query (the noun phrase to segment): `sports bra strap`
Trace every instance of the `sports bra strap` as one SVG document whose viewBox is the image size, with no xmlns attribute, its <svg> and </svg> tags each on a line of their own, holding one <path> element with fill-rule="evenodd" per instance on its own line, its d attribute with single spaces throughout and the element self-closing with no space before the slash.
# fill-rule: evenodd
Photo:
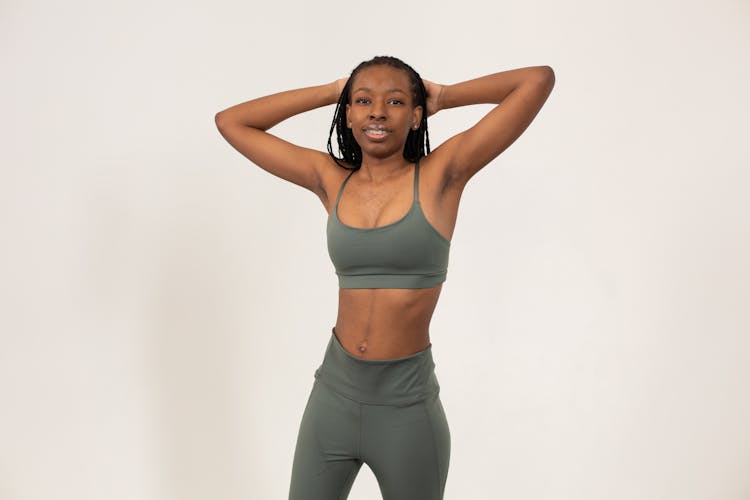
<svg viewBox="0 0 750 500">
<path fill-rule="evenodd" d="M 345 185 L 346 185 L 348 181 L 351 176 L 356 170 L 352 170 L 350 173 L 343 182 L 338 192 L 334 207 L 335 208 L 337 207 Z"/>
<path fill-rule="evenodd" d="M 419 191 L 418 187 L 419 185 L 419 158 L 417 158 L 415 167 L 414 182 L 414 201 L 415 203 L 419 203 L 418 193 Z"/>
</svg>

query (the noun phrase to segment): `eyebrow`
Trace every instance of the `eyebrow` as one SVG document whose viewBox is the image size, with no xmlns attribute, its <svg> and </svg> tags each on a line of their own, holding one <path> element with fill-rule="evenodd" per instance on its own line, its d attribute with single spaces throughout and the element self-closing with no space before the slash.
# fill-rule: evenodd
<svg viewBox="0 0 750 500">
<path fill-rule="evenodd" d="M 398 88 L 391 88 L 386 91 L 387 93 L 394 92 L 399 92 L 403 94 L 408 95 L 407 93 L 402 90 Z M 354 92 L 363 91 L 372 91 L 372 89 L 364 87 L 361 87 L 353 91 L 354 94 Z"/>
</svg>

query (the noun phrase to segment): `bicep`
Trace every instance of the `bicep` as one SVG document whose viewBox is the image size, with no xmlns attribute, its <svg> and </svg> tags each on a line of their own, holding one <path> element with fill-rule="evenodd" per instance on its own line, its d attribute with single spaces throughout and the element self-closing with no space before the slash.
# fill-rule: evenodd
<svg viewBox="0 0 750 500">
<path fill-rule="evenodd" d="M 320 151 L 298 146 L 262 130 L 238 124 L 221 124 L 217 117 L 216 123 L 220 133 L 229 144 L 253 163 L 270 173 L 276 176 L 305 188 L 317 194 L 321 194 L 322 186 L 322 179 L 321 172 L 328 155 Z"/>
<path fill-rule="evenodd" d="M 554 76 L 526 83 L 516 88 L 500 103 L 471 128 L 451 138 L 445 143 L 446 169 L 446 177 L 465 182 L 510 146 L 528 127 L 544 104 L 554 85 Z"/>
</svg>

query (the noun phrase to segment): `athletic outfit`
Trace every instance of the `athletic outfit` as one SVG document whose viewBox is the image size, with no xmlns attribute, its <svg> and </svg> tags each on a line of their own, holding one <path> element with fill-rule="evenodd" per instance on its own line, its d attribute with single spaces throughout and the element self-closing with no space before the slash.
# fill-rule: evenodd
<svg viewBox="0 0 750 500">
<path fill-rule="evenodd" d="M 418 197 L 419 175 L 419 161 L 414 168 L 414 190 L 411 208 L 404 217 L 394 223 L 373 228 L 356 228 L 343 224 L 338 217 L 338 206 L 341 195 L 354 170 L 347 176 L 339 191 L 327 225 L 327 237 L 328 251 L 338 276 L 340 288 L 430 288 L 446 280 L 449 257 L 450 241 L 444 238 L 426 219 Z"/>
<path fill-rule="evenodd" d="M 346 500 L 362 463 L 367 463 L 377 479 L 384 500 L 442 500 L 449 466 L 450 448 L 450 432 L 439 394 L 440 388 L 434 369 L 431 344 L 421 351 L 405 357 L 381 360 L 367 360 L 356 357 L 345 350 L 339 341 L 334 327 L 320 367 L 315 371 L 313 386 L 302 417 L 294 455 L 289 500 Z M 338 218 L 338 206 L 343 190 L 354 171 L 343 182 L 328 220 L 327 230 L 328 250 L 337 274 L 340 288 L 428 288 L 446 281 L 450 244 L 426 219 L 418 199 L 419 159 L 414 167 L 414 198 L 409 212 L 397 222 L 374 228 L 357 228 L 345 225 Z"/>
</svg>

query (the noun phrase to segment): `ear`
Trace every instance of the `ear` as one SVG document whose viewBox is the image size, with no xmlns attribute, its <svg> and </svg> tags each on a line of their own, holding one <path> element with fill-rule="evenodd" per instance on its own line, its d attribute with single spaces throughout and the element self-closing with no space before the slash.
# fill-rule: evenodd
<svg viewBox="0 0 750 500">
<path fill-rule="evenodd" d="M 421 122 L 423 114 L 423 109 L 421 105 L 419 105 L 414 107 L 412 115 L 412 123 L 409 125 L 412 125 L 411 129 L 415 123 L 418 127 Z"/>
<path fill-rule="evenodd" d="M 352 128 L 350 127 L 349 126 L 349 115 L 351 107 L 350 104 L 346 104 L 345 113 L 346 122 L 347 128 Z"/>
</svg>

